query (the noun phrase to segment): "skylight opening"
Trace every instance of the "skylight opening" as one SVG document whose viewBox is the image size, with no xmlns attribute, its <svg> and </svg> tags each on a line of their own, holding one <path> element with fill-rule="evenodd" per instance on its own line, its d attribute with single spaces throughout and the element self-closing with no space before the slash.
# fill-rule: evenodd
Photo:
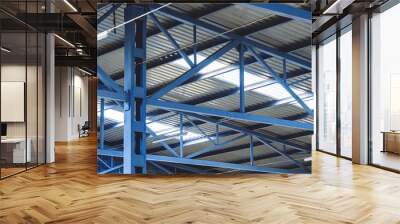
<svg viewBox="0 0 400 224">
<path fill-rule="evenodd" d="M 110 120 L 112 120 L 116 122 L 123 122 L 124 120 L 124 113 L 117 110 L 111 109 L 106 109 L 104 112 L 104 117 Z"/>
<path fill-rule="evenodd" d="M 201 70 L 198 72 L 202 74 L 207 73 L 223 68 L 227 66 L 227 65 L 224 64 L 217 61 L 214 61 L 212 62 Z M 172 62 L 175 64 L 181 67 L 186 69 L 190 69 L 190 67 L 187 63 L 183 58 L 182 58 Z M 203 61 L 203 60 L 207 58 L 201 55 L 197 54 L 197 63 L 199 63 Z M 194 64 L 194 55 L 190 55 L 189 58 Z"/>
<path fill-rule="evenodd" d="M 278 83 L 274 83 L 269 85 L 251 90 L 258 93 L 278 100 L 287 98 L 292 96 Z M 239 69 L 235 69 L 212 77 L 214 78 L 230 84 L 234 85 L 238 87 L 240 86 Z M 263 78 L 245 71 L 244 74 L 244 83 L 245 87 L 258 83 L 268 80 Z M 229 66 L 217 61 L 212 61 L 209 65 L 202 69 L 199 73 L 203 74 L 212 72 Z M 173 63 L 187 69 L 191 68 L 190 67 L 183 58 L 173 61 Z M 296 88 L 290 87 L 297 95 L 304 94 L 305 92 Z M 207 58 L 201 55 L 197 55 L 197 59 L 198 63 Z M 192 62 L 193 60 L 193 55 L 188 56 Z"/>
<path fill-rule="evenodd" d="M 291 96 L 287 90 L 278 83 L 274 83 L 267 86 L 255 89 L 253 91 L 267 96 L 271 97 L 275 99 L 284 99 L 290 97 L 292 97 Z M 303 94 L 304 92 L 304 91 L 294 88 L 290 88 L 298 95 Z"/>
<path fill-rule="evenodd" d="M 180 139 L 179 135 L 180 131 L 179 128 L 166 124 L 159 122 L 150 122 L 150 120 L 146 120 L 148 128 L 149 128 L 158 135 L 163 135 L 170 138 L 165 139 L 163 140 L 171 139 L 175 139 L 179 140 Z M 119 124 L 123 126 L 124 118 L 124 113 L 120 111 L 112 109 L 106 109 L 104 112 L 104 117 L 110 120 L 121 123 Z M 192 144 L 196 144 L 205 141 L 209 140 L 206 138 L 201 139 L 202 135 L 200 134 L 188 131 L 185 131 L 183 138 L 184 141 L 187 141 L 198 138 L 195 143 L 190 143 Z M 159 142 L 161 141 L 156 141 L 153 143 Z"/>
</svg>

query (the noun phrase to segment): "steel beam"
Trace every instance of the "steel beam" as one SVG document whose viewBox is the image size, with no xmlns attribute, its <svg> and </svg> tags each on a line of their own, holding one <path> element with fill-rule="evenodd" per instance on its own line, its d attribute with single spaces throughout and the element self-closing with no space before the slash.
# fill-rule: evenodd
<svg viewBox="0 0 400 224">
<path fill-rule="evenodd" d="M 220 125 L 244 134 L 256 136 L 258 139 L 262 139 L 269 142 L 274 142 L 282 144 L 291 146 L 291 147 L 299 150 L 301 151 L 308 152 L 312 149 L 303 147 L 297 145 L 278 138 L 274 138 L 273 136 L 268 136 L 262 133 L 257 132 L 253 130 L 248 129 L 248 128 L 236 125 L 222 121 L 219 121 L 215 119 L 205 116 L 199 114 L 187 113 L 189 116 L 197 118 L 197 119 L 216 124 L 218 123 Z"/>
<path fill-rule="evenodd" d="M 119 101 L 125 101 L 126 99 L 124 95 L 114 92 L 107 90 L 102 89 L 98 89 L 97 92 L 97 96 L 103 98 Z"/>
<path fill-rule="evenodd" d="M 279 17 L 275 19 L 267 19 L 261 23 L 257 23 L 252 26 L 246 27 L 236 30 L 237 33 L 241 35 L 249 35 L 257 32 L 262 30 L 277 26 L 286 22 L 290 21 L 290 19 Z M 188 55 L 195 54 L 196 52 L 200 52 L 204 50 L 209 49 L 227 42 L 226 38 L 218 37 L 195 45 L 195 49 L 189 48 L 181 49 Z M 162 65 L 166 64 L 179 59 L 180 55 L 175 53 L 174 55 L 167 57 L 150 59 L 147 64 L 149 70 Z M 292 52 L 310 45 L 310 39 L 305 39 L 297 42 L 284 47 L 279 50 L 286 52 Z M 256 60 L 251 57 L 247 57 L 249 58 L 245 58 L 245 65 L 248 65 L 257 62 Z M 119 79 L 123 77 L 123 73 L 120 72 L 113 75 L 113 79 Z M 261 56 L 266 60 L 272 56 L 261 52 Z M 303 71 L 302 73 L 308 72 L 308 70 L 302 69 Z M 149 89 L 149 94 L 154 90 Z M 198 80 L 198 78 L 195 79 Z M 192 79 L 189 80 L 192 81 Z"/>
<path fill-rule="evenodd" d="M 262 139 L 258 138 L 260 142 L 261 142 L 266 146 L 270 148 L 274 151 L 278 153 L 283 157 L 291 161 L 305 171 L 306 171 L 306 169 L 303 165 L 303 164 L 299 162 L 289 155 L 279 149 L 268 142 Z M 285 146 L 286 145 L 282 146 L 285 147 Z"/>
<path fill-rule="evenodd" d="M 154 166 L 167 174 L 170 174 L 168 175 L 172 174 L 172 172 L 166 168 L 161 165 L 156 163 L 157 162 L 150 161 L 148 162 Z"/>
<path fill-rule="evenodd" d="M 221 162 L 203 160 L 191 159 L 172 157 L 156 155 L 148 154 L 147 156 L 147 160 L 150 161 L 173 163 L 191 165 L 207 167 L 238 170 L 239 171 L 246 171 L 266 173 L 285 174 L 303 173 L 303 170 L 297 170 L 278 169 L 266 167 L 246 165 L 244 164 L 237 164 Z"/>
<path fill-rule="evenodd" d="M 253 4 L 245 4 L 254 7 L 265 9 L 270 11 L 277 15 L 295 20 L 311 24 L 312 20 L 312 14 L 310 10 L 307 10 L 290 5 L 286 4 L 274 3 L 257 3 Z"/>
<path fill-rule="evenodd" d="M 294 56 L 270 47 L 263 44 L 250 39 L 228 31 L 215 25 L 205 21 L 196 19 L 192 17 L 169 8 L 168 6 L 157 11 L 158 13 L 171 18 L 190 25 L 195 25 L 219 34 L 228 39 L 233 40 L 237 40 L 246 45 L 255 47 L 260 50 L 275 57 L 288 60 L 297 65 L 301 67 L 306 69 L 311 70 L 311 63 L 307 60 Z M 152 6 L 153 9 L 158 8 L 158 6 Z"/>
<path fill-rule="evenodd" d="M 233 5 L 231 4 L 212 4 L 207 7 L 203 7 L 191 13 L 195 18 L 201 18 L 229 7 Z M 124 47 L 124 42 L 120 42 L 115 45 L 114 44 L 109 48 L 104 48 L 98 49 L 98 56 L 102 56 L 115 50 Z M 173 20 L 174 21 L 169 21 L 162 24 L 165 29 L 168 30 L 183 24 L 181 22 Z M 160 33 L 162 31 L 159 31 L 155 26 L 153 29 L 149 29 L 147 33 L 147 38 L 154 36 Z M 152 68 L 151 67 L 148 63 L 148 69 Z"/>
<path fill-rule="evenodd" d="M 181 49 L 179 45 L 169 32 L 163 27 L 157 18 L 153 13 L 149 14 L 149 15 L 152 20 L 160 30 L 166 37 L 170 42 L 172 45 L 178 52 L 181 56 L 186 62 L 189 66 L 189 67 L 193 67 L 194 65 L 192 61 L 189 58 Z"/>
<path fill-rule="evenodd" d="M 97 76 L 102 83 L 107 87 L 120 94 L 123 95 L 123 91 L 122 87 L 113 80 L 100 66 L 97 66 Z"/>
<path fill-rule="evenodd" d="M 205 96 L 201 96 L 197 98 L 191 99 L 187 101 L 181 102 L 186 104 L 195 105 L 207 102 L 211 100 L 215 100 L 231 95 L 238 93 L 241 89 L 237 87 L 233 87 L 228 89 L 216 92 L 212 94 Z M 151 112 L 149 112 L 148 116 L 155 116 L 160 115 L 166 113 L 166 111 L 161 109 L 157 110 L 155 110 Z M 267 82 L 263 85 L 253 88 L 248 89 L 250 90 L 254 90 L 254 89 L 266 86 L 266 85 L 275 83 L 275 81 L 271 80 L 271 82 Z M 294 73 L 290 74 L 290 77 L 294 77 L 298 75 L 297 73 Z M 271 101 L 268 101 L 264 103 L 265 107 L 269 105 Z M 251 108 L 245 108 L 245 112 L 251 110 Z M 234 111 L 240 111 L 238 110 L 240 109 L 236 110 Z M 292 84 L 293 83 L 289 84 L 292 85 Z M 150 89 L 149 92 L 151 91 Z"/>
<path fill-rule="evenodd" d="M 196 168 L 195 167 L 186 165 L 173 163 L 164 163 L 165 165 L 175 169 L 179 169 L 184 171 L 196 174 L 211 174 L 208 171 Z"/>
<path fill-rule="evenodd" d="M 249 148 L 249 143 L 243 143 L 245 144 L 236 145 L 219 149 L 212 150 L 203 154 L 199 156 L 199 158 L 203 158 L 216 155 L 223 155 L 221 154 L 237 151 L 247 149 Z M 263 146 L 264 144 L 255 140 L 253 142 L 253 147 Z M 147 152 L 150 154 L 153 154 L 159 151 L 161 149 L 157 148 L 153 148 L 155 149 L 151 149 Z M 299 150 L 291 147 L 292 146 L 287 146 L 288 150 L 292 150 L 295 152 L 299 152 Z M 246 158 L 245 161 L 241 162 L 242 163 L 248 162 L 248 158 Z M 282 138 L 282 140 L 289 140 L 289 138 Z M 280 154 L 276 153 L 277 155 L 273 154 L 276 156 L 280 156 Z M 305 135 L 309 135 L 307 132 Z M 256 161 L 257 159 L 255 158 L 254 160 Z"/>
<path fill-rule="evenodd" d="M 240 120 L 250 122 L 260 123 L 293 128 L 309 130 L 313 130 L 313 125 L 309 123 L 300 122 L 287 120 L 266 116 L 244 113 L 233 112 L 225 111 L 217 109 L 210 108 L 190 105 L 172 102 L 168 101 L 169 102 L 157 100 L 149 100 L 148 103 L 150 105 L 170 110 L 184 112 L 200 114 L 221 117 L 229 119 Z"/>
<path fill-rule="evenodd" d="M 108 174 L 112 172 L 120 169 L 123 168 L 123 165 L 117 165 L 119 166 L 115 166 L 111 168 L 98 172 L 100 174 Z"/>
</svg>

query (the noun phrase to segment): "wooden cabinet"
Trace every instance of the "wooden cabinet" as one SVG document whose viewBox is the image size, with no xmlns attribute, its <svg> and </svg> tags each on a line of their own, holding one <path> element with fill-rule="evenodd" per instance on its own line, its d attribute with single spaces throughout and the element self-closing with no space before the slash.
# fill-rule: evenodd
<svg viewBox="0 0 400 224">
<path fill-rule="evenodd" d="M 383 132 L 383 146 L 384 144 L 383 152 L 390 152 L 398 154 L 400 154 L 400 132 Z"/>
</svg>

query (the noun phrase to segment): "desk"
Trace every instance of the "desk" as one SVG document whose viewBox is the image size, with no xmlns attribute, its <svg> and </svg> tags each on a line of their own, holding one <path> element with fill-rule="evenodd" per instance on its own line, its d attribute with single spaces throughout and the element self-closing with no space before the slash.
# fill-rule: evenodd
<svg viewBox="0 0 400 224">
<path fill-rule="evenodd" d="M 5 157 L 6 162 L 15 164 L 22 163 L 31 162 L 31 140 L 29 137 L 26 142 L 28 143 L 25 152 L 25 138 L 7 138 L 5 139 L 1 139 L 2 151 L 1 155 L 4 159 Z"/>
<path fill-rule="evenodd" d="M 383 134 L 383 152 L 390 152 L 398 154 L 400 154 L 400 132 L 394 132 L 388 131 L 390 132 L 382 132 Z"/>
</svg>

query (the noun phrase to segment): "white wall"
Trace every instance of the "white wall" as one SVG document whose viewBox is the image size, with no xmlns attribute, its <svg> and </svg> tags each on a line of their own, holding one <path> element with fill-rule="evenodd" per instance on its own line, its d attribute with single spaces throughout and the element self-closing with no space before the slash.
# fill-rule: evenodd
<svg viewBox="0 0 400 224">
<path fill-rule="evenodd" d="M 16 64 L 6 64 L 1 66 L 1 81 L 12 81 L 25 82 L 26 68 L 24 63 L 24 65 Z M 9 122 L 11 123 L 7 123 L 7 136 L 10 137 L 25 137 L 25 123 L 23 122 Z M 7 108 L 1 108 L 1 110 L 7 110 Z"/>
<path fill-rule="evenodd" d="M 79 138 L 78 125 L 83 125 L 88 119 L 88 78 L 76 68 L 68 67 L 56 67 L 56 80 L 55 87 L 56 85 L 55 98 L 55 123 L 56 127 L 55 138 L 56 141 L 68 141 Z"/>
<path fill-rule="evenodd" d="M 44 83 L 42 70 L 41 66 L 32 65 L 24 66 L 26 64 L 10 63 L 1 65 L 1 82 L 23 82 L 26 86 L 26 107 L 25 104 L 20 109 L 23 114 L 26 114 L 26 120 L 19 122 L 7 122 L 7 137 L 12 138 L 25 138 L 25 135 L 29 139 L 32 157 L 32 161 L 35 162 L 37 157 L 40 163 L 44 163 L 45 144 L 44 137 L 45 133 L 44 128 L 45 124 L 44 115 L 44 88 L 43 90 Z M 3 113 L 14 113 L 10 107 L 2 107 L 1 109 Z M 22 95 L 25 90 L 20 90 Z M 2 95 L 2 98 L 7 96 Z"/>
</svg>

